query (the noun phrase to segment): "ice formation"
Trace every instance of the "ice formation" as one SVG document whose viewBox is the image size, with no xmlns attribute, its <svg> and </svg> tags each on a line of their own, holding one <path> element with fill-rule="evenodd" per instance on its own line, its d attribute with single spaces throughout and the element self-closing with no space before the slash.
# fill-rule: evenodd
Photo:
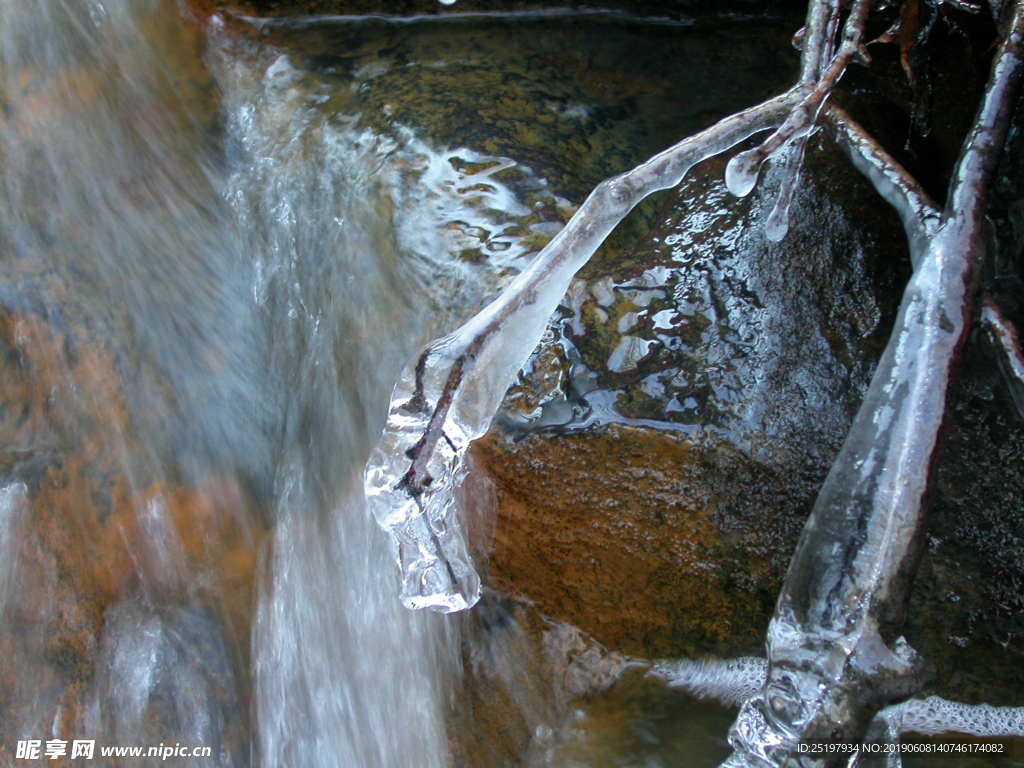
<svg viewBox="0 0 1024 768">
<path fill-rule="evenodd" d="M 763 690 L 767 674 L 767 660 L 755 657 L 742 657 L 728 660 L 685 660 L 663 661 L 653 664 L 649 676 L 664 680 L 670 687 L 682 689 L 699 698 L 710 698 L 729 706 L 740 706 Z"/>
<path fill-rule="evenodd" d="M 744 707 L 744 716 L 740 717 L 742 735 L 749 741 L 762 740 L 774 744 L 781 741 L 779 737 L 768 738 L 768 726 L 763 713 L 758 707 L 749 708 L 748 703 L 760 697 L 768 679 L 768 661 L 754 656 L 725 660 L 686 660 L 660 661 L 651 665 L 649 676 L 663 681 L 671 687 L 683 690 L 698 698 L 710 698 L 727 706 Z M 885 708 L 878 713 L 872 732 L 882 731 L 894 738 L 901 734 L 914 733 L 928 736 L 955 733 L 981 738 L 1024 737 L 1024 708 L 965 704 L 934 696 L 924 698 L 913 698 Z"/>
<path fill-rule="evenodd" d="M 806 141 L 801 139 L 794 142 L 785 156 L 781 182 L 776 203 L 767 220 L 764 229 L 766 238 L 773 242 L 779 242 L 788 234 L 789 224 L 789 212 L 794 192 L 798 183 L 806 145 Z"/>
<path fill-rule="evenodd" d="M 723 120 L 703 132 L 685 140 L 625 174 L 599 184 L 567 225 L 493 303 L 455 332 L 428 345 L 404 371 L 394 391 L 384 432 L 368 463 L 363 487 L 375 519 L 396 541 L 402 578 L 401 598 L 406 607 L 452 612 L 470 607 L 479 599 L 480 581 L 470 559 L 457 508 L 457 491 L 464 475 L 464 456 L 469 444 L 487 430 L 506 391 L 538 343 L 549 320 L 576 274 L 615 227 L 641 199 L 656 191 L 676 186 L 695 163 L 728 149 L 754 133 L 776 125 L 791 108 L 796 95 L 789 93 Z"/>
<path fill-rule="evenodd" d="M 469 444 L 487 430 L 507 389 L 535 347 L 576 271 L 583 265 L 608 233 L 583 232 L 586 248 L 566 247 L 581 234 L 570 224 L 545 250 L 549 257 L 538 256 L 494 302 L 453 334 L 431 343 L 403 373 L 395 389 L 385 430 L 366 467 L 364 490 L 377 521 L 397 541 L 402 575 L 402 602 L 408 607 L 452 612 L 471 607 L 479 599 L 480 580 L 471 562 L 455 504 L 464 473 L 464 456 Z M 609 196 L 615 195 L 615 187 L 605 187 Z"/>
</svg>

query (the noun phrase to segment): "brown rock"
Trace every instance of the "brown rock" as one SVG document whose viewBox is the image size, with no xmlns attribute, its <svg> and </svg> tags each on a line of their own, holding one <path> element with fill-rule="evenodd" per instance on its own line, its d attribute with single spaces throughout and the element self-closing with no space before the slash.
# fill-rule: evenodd
<svg viewBox="0 0 1024 768">
<path fill-rule="evenodd" d="M 530 597 L 544 613 L 576 625 L 608 647 L 644 658 L 757 652 L 791 546 L 811 498 L 805 485 L 782 492 L 790 503 L 773 505 L 782 515 L 750 514 L 772 468 L 747 461 L 734 449 L 724 445 L 710 451 L 695 448 L 688 440 L 668 434 L 614 426 L 600 433 L 528 439 L 514 447 L 492 434 L 474 448 L 479 465 L 495 479 L 498 511 L 489 576 L 495 587 Z"/>
<path fill-rule="evenodd" d="M 21 489 L 10 517 L 11 557 L 17 558 L 4 609 L 4 630 L 0 635 L 0 701 L 13 704 L 0 728 L 0 743 L 11 746 L 29 728 L 54 721 L 57 734 L 95 735 L 101 724 L 89 713 L 106 685 L 101 671 L 110 615 L 119 606 L 145 604 L 164 611 L 169 653 L 189 656 L 175 644 L 204 643 L 203 625 L 216 624 L 216 637 L 238 638 L 236 646 L 221 652 L 222 661 L 207 655 L 206 664 L 235 664 L 227 690 L 220 679 L 211 689 L 242 698 L 229 713 L 236 720 L 223 728 L 236 739 L 229 752 L 247 753 L 247 683 L 248 646 L 258 549 L 265 531 L 252 514 L 253 504 L 234 477 L 210 476 L 194 488 L 159 479 L 137 488 L 142 472 L 132 473 L 132 430 L 124 404 L 124 385 L 107 354 L 87 342 L 75 341 L 36 316 L 9 312 L 0 317 L 2 404 L 0 431 L 5 446 L 2 485 Z M 154 737 L 160 736 L 164 716 L 154 709 Z M 211 618 L 189 619 L 188 611 Z"/>
</svg>

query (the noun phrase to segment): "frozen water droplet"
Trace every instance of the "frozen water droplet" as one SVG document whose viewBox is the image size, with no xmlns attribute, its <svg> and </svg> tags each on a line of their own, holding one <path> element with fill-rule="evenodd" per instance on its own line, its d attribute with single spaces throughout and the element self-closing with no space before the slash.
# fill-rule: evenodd
<svg viewBox="0 0 1024 768">
<path fill-rule="evenodd" d="M 725 174 L 725 182 L 728 189 L 732 194 L 738 197 L 746 197 L 756 185 L 762 158 L 759 147 L 736 155 L 728 163 Z"/>
<path fill-rule="evenodd" d="M 770 242 L 779 242 L 784 239 L 788 232 L 789 224 L 789 209 L 788 200 L 784 201 L 781 197 L 776 203 L 765 224 L 764 231 L 765 235 Z"/>
<path fill-rule="evenodd" d="M 767 238 L 773 242 L 779 242 L 788 234 L 789 222 L 789 213 L 794 193 L 798 185 L 806 143 L 805 138 L 799 138 L 775 154 L 783 164 L 781 184 L 776 202 L 765 224 L 764 231 Z"/>
</svg>

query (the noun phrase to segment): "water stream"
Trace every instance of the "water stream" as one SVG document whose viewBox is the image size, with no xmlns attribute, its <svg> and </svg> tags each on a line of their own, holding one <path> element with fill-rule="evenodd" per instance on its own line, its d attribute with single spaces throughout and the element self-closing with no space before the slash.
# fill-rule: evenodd
<svg viewBox="0 0 1024 768">
<path fill-rule="evenodd" d="M 454 630 L 395 601 L 390 552 L 364 510 L 359 476 L 397 367 L 444 315 L 472 309 L 493 289 L 497 268 L 465 269 L 435 246 L 460 195 L 428 179 L 447 159 L 411 138 L 376 136 L 351 117 L 326 110 L 284 56 L 217 35 L 203 40 L 172 3 L 118 0 L 101 3 L 53 1 L 36 8 L 3 5 L 3 299 L 8 376 L 21 386 L 5 391 L 4 535 L 0 542 L 5 648 L 4 763 L 21 740 L 95 739 L 98 745 L 211 746 L 215 764 L 399 766 L 445 766 L 444 681 L 456 668 Z M 442 199 L 432 207 L 419 204 L 432 187 Z M 211 765 L 206 757 L 178 760 L 182 765 Z"/>
</svg>

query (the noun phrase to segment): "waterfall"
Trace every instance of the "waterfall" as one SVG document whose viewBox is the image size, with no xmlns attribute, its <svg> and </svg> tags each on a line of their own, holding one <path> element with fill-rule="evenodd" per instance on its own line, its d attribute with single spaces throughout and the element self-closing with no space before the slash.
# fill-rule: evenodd
<svg viewBox="0 0 1024 768">
<path fill-rule="evenodd" d="M 164 0 L 44 0 L 0 5 L 0 198 L 0 345 L 4 354 L 0 520 L 0 698 L 7 713 L 0 725 L 0 758 L 48 747 L 72 757 L 83 739 L 96 747 L 174 748 L 169 765 L 447 766 L 447 693 L 459 673 L 458 634 L 442 617 L 408 612 L 398 602 L 394 552 L 365 509 L 360 472 L 383 421 L 390 385 L 414 347 L 478 306 L 499 284 L 502 264 L 470 265 L 448 258 L 444 240 L 450 218 L 469 223 L 519 205 L 499 183 L 485 211 L 447 183 L 455 153 L 431 148 L 408 131 L 377 135 L 290 63 L 286 54 L 227 31 L 217 17 L 199 25 L 184 6 Z M 210 756 L 192 756 L 191 747 L 210 748 Z M 473 155 L 471 162 L 508 162 Z"/>
</svg>

